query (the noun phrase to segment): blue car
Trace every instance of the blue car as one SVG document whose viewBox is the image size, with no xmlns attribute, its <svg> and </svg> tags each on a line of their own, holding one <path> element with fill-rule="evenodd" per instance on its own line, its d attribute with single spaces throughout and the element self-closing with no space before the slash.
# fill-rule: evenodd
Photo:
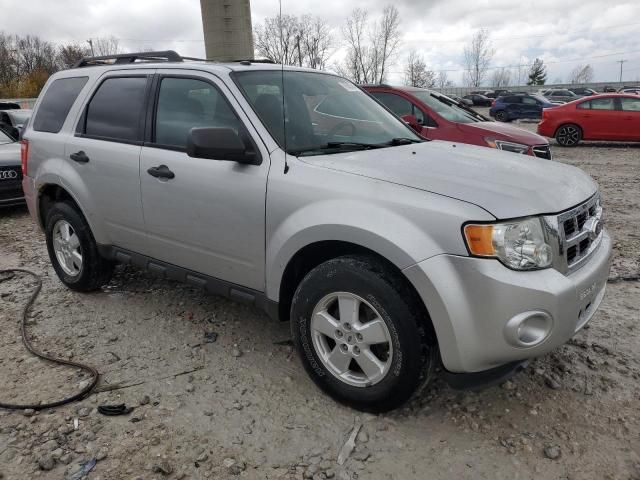
<svg viewBox="0 0 640 480">
<path fill-rule="evenodd" d="M 526 94 L 519 94 L 517 95 L 510 95 L 498 97 L 491 107 L 489 114 L 498 121 L 503 122 L 507 122 L 518 119 L 541 119 L 543 108 L 550 108 L 556 106 L 543 96 Z"/>
</svg>

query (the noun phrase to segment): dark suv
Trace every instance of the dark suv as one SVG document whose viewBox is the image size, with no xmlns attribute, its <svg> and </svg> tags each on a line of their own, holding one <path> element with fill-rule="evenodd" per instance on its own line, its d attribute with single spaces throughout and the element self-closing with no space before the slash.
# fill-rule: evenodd
<svg viewBox="0 0 640 480">
<path fill-rule="evenodd" d="M 538 95 L 520 94 L 518 95 L 511 95 L 497 98 L 493 103 L 489 112 L 490 116 L 501 122 L 507 122 L 518 119 L 537 119 L 541 118 L 543 109 L 556 106 L 546 98 Z"/>
</svg>

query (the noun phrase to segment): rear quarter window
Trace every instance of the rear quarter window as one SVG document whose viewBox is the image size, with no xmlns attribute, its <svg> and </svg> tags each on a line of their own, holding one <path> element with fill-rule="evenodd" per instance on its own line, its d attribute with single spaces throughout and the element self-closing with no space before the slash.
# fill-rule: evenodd
<svg viewBox="0 0 640 480">
<path fill-rule="evenodd" d="M 80 92 L 88 81 L 88 77 L 72 77 L 58 79 L 53 82 L 46 91 L 43 99 L 39 107 L 33 122 L 33 130 L 41 132 L 58 133 L 61 129 L 72 106 Z"/>
</svg>

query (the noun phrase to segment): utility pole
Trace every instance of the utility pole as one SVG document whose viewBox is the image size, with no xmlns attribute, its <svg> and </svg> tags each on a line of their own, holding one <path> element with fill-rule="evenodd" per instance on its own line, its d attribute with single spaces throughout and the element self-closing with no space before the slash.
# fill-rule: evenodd
<svg viewBox="0 0 640 480">
<path fill-rule="evenodd" d="M 92 57 L 95 56 L 93 44 L 93 40 L 92 39 L 88 39 L 87 41 L 89 44 L 91 49 L 91 53 Z"/>
<path fill-rule="evenodd" d="M 616 62 L 619 63 L 620 63 L 620 75 L 619 80 L 620 84 L 622 82 L 623 64 L 627 62 L 627 60 L 623 59 L 620 60 Z"/>
</svg>

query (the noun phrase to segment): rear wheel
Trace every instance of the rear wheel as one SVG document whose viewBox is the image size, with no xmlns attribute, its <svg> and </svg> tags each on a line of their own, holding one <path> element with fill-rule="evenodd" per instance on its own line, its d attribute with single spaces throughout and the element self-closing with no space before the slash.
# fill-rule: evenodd
<svg viewBox="0 0 640 480">
<path fill-rule="evenodd" d="M 403 404 L 428 381 L 437 357 L 436 347 L 429 344 L 423 322 L 418 313 L 422 310 L 401 276 L 391 268 L 373 257 L 361 256 L 345 256 L 328 261 L 313 269 L 301 282 L 293 298 L 291 313 L 293 339 L 307 372 L 318 386 L 336 400 L 363 411 L 378 412 L 388 411 Z"/>
<path fill-rule="evenodd" d="M 60 202 L 53 205 L 47 214 L 45 231 L 48 253 L 53 266 L 59 278 L 68 288 L 78 291 L 89 291 L 97 289 L 107 283 L 111 277 L 113 269 L 113 264 L 100 256 L 95 240 L 85 219 L 75 206 L 66 202 Z"/>
<path fill-rule="evenodd" d="M 502 122 L 506 122 L 508 121 L 508 117 L 507 113 L 503 110 L 499 110 L 501 111 L 496 112 L 495 116 L 496 120 Z"/>
<path fill-rule="evenodd" d="M 560 126 L 556 133 L 556 140 L 560 146 L 571 147 L 578 145 L 582 138 L 582 131 L 580 127 L 576 125 L 572 124 L 568 124 Z"/>
</svg>

